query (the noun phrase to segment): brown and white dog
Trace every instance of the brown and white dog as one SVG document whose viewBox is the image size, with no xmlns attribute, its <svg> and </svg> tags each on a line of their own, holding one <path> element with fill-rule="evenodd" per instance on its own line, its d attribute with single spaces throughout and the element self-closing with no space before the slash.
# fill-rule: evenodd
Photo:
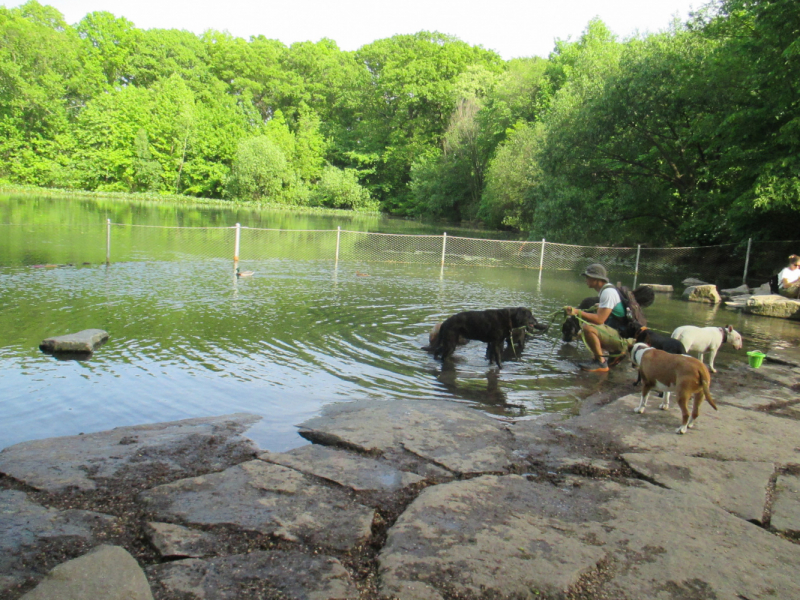
<svg viewBox="0 0 800 600">
<path fill-rule="evenodd" d="M 701 363 L 705 353 L 709 352 L 709 369 L 715 373 L 714 362 L 719 347 L 724 343 L 730 343 L 737 350 L 742 349 L 742 336 L 729 325 L 725 327 L 709 327 L 681 326 L 674 330 L 671 337 L 680 341 L 688 352 L 698 352 Z"/>
<path fill-rule="evenodd" d="M 682 415 L 682 424 L 675 433 L 683 434 L 693 426 L 699 415 L 699 407 L 705 397 L 715 410 L 718 409 L 709 391 L 710 375 L 706 366 L 699 360 L 689 356 L 672 354 L 650 347 L 643 343 L 635 343 L 630 354 L 634 367 L 638 368 L 643 384 L 641 402 L 634 412 L 643 413 L 650 393 L 653 389 L 660 391 L 677 393 Z M 665 401 L 661 406 L 662 410 L 669 407 L 669 396 L 665 393 Z M 688 409 L 688 404 L 690 397 L 694 398 L 691 418 Z"/>
</svg>

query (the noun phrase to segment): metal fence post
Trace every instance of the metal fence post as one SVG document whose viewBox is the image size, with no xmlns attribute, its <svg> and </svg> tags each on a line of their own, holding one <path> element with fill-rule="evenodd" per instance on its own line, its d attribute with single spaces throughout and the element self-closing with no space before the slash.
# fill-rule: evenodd
<svg viewBox="0 0 800 600">
<path fill-rule="evenodd" d="M 234 263 L 238 263 L 239 259 L 240 249 L 240 234 L 241 228 L 240 223 L 236 223 L 235 230 L 235 238 L 234 259 Z"/>
<path fill-rule="evenodd" d="M 748 238 L 748 243 L 745 263 L 743 275 L 743 281 L 742 279 L 743 284 L 746 284 L 747 275 L 749 266 L 749 262 L 752 238 Z"/>
<path fill-rule="evenodd" d="M 106 265 L 110 264 L 110 254 L 111 232 L 111 222 L 110 217 L 107 221 L 107 242 Z"/>
<path fill-rule="evenodd" d="M 444 267 L 445 259 L 446 247 L 447 235 L 444 231 L 443 236 L 442 254 L 441 257 L 441 267 L 443 268 Z"/>
<path fill-rule="evenodd" d="M 637 245 L 637 251 L 635 267 L 633 287 L 635 290 L 637 282 L 638 278 L 638 271 L 639 267 L 640 255 L 641 245 Z"/>
<path fill-rule="evenodd" d="M 335 253 L 335 267 L 338 268 L 339 251 L 340 245 L 340 239 L 341 227 L 337 226 L 336 250 Z"/>
<path fill-rule="evenodd" d="M 540 255 L 540 262 L 539 267 L 540 273 L 543 269 L 543 262 L 545 249 L 546 241 L 543 237 Z"/>
</svg>

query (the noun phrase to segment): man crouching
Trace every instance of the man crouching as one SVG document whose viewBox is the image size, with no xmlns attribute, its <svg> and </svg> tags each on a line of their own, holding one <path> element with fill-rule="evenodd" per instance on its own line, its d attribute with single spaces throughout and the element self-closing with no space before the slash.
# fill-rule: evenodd
<svg viewBox="0 0 800 600">
<path fill-rule="evenodd" d="M 596 313 L 586 312 L 570 306 L 563 308 L 568 316 L 576 315 L 582 322 L 582 330 L 586 344 L 594 356 L 593 360 L 579 363 L 581 370 L 593 372 L 608 372 L 609 364 L 602 352 L 606 350 L 612 359 L 611 364 L 617 364 L 627 353 L 627 344 L 623 333 L 629 328 L 629 320 L 621 297 L 616 287 L 609 283 L 605 267 L 600 264 L 590 264 L 582 274 L 586 279 L 587 286 L 599 292 L 599 301 Z"/>
</svg>

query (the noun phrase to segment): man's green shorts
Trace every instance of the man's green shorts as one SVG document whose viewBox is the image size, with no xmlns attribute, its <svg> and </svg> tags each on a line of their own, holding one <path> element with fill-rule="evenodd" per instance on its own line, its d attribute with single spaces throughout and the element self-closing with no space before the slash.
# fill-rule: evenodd
<svg viewBox="0 0 800 600">
<path fill-rule="evenodd" d="M 627 342 L 615 328 L 607 325 L 591 325 L 597 332 L 601 347 L 606 350 L 611 354 L 622 354 L 627 352 Z"/>
</svg>

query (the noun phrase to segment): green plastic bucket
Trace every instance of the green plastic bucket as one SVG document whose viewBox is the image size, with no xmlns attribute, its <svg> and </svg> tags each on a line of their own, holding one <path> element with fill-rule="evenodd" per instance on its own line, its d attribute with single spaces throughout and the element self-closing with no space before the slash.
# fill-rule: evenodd
<svg viewBox="0 0 800 600">
<path fill-rule="evenodd" d="M 754 368 L 760 368 L 766 355 L 758 351 L 748 351 L 747 354 L 750 366 Z"/>
</svg>

